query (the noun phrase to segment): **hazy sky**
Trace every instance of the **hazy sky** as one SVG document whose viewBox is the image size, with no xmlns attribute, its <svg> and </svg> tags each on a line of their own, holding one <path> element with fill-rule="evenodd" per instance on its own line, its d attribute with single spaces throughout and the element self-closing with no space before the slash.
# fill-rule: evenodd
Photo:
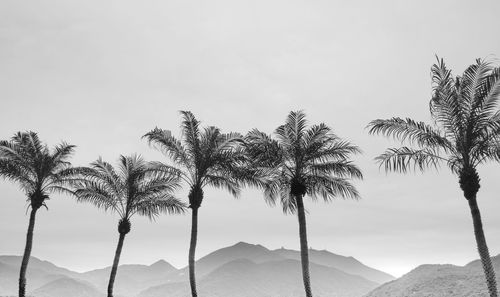
<svg viewBox="0 0 500 297">
<path fill-rule="evenodd" d="M 459 189 L 457 179 L 444 168 L 438 173 L 400 175 L 381 172 L 372 159 L 392 142 L 386 139 L 368 135 L 365 127 L 371 119 L 404 116 L 429 121 L 428 104 L 431 93 L 430 67 L 435 61 L 435 53 L 444 58 L 457 75 L 480 56 L 499 61 L 500 47 L 498 36 L 500 1 L 274 1 L 236 1 L 232 0 L 192 1 L 32 1 L 2 0 L 0 4 L 0 139 L 7 139 L 20 130 L 34 130 L 51 146 L 63 140 L 78 146 L 72 163 L 84 166 L 100 156 L 114 163 L 120 154 L 140 153 L 150 160 L 166 160 L 162 155 L 152 150 L 140 137 L 155 126 L 179 132 L 179 110 L 191 110 L 205 124 L 243 133 L 255 127 L 269 132 L 282 123 L 290 110 L 304 109 L 311 123 L 326 122 L 341 136 L 359 145 L 365 154 L 356 158 L 365 175 L 365 181 L 356 183 L 363 198 L 359 201 L 336 201 L 330 204 L 307 202 L 309 242 L 311 247 L 357 258 L 366 264 L 398 276 L 423 263 L 452 263 L 461 265 L 478 258 L 468 206 Z M 48 203 L 49 209 L 38 211 L 33 255 L 79 271 L 111 265 L 118 237 L 116 216 L 76 202 L 70 197 L 55 194 Z M 221 191 L 207 190 L 201 210 L 197 257 L 239 241 L 262 244 L 270 248 L 299 248 L 298 225 L 295 216 L 284 216 L 279 207 L 269 208 L 257 190 L 245 190 L 238 201 Z M 163 217 L 153 223 L 135 216 L 122 253 L 121 263 L 151 263 L 162 258 L 179 267 L 186 265 L 191 215 Z M 22 254 L 28 220 L 25 198 L 18 188 L 7 181 L 0 181 L 0 254 Z M 500 184 L 498 180 L 500 166 L 495 164 L 480 168 L 482 182 L 479 201 L 491 254 L 500 254 Z M 178 194 L 185 200 L 185 191 Z"/>
</svg>

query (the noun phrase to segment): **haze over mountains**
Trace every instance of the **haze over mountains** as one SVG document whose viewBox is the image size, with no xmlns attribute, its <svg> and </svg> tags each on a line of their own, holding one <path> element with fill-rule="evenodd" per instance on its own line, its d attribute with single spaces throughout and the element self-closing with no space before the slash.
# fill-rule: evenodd
<svg viewBox="0 0 500 297">
<path fill-rule="evenodd" d="M 334 254 L 328 251 L 310 249 L 310 269 L 315 297 L 401 297 L 405 296 L 424 297 L 469 297 L 488 297 L 480 260 L 476 260 L 464 266 L 446 265 L 422 265 L 396 280 L 391 275 L 367 266 L 354 258 Z M 299 251 L 284 249 L 270 250 L 262 246 L 240 242 L 234 245 L 217 250 L 197 260 L 198 291 L 203 297 L 294 297 L 303 296 L 303 291 L 300 266 L 300 255 Z M 28 273 L 28 291 L 31 296 L 40 297 L 105 297 L 110 268 L 98 269 L 82 273 L 75 272 L 32 257 L 30 261 Z M 178 270 L 163 259 L 150 265 L 120 265 L 115 285 L 116 297 L 190 297 L 187 273 L 187 267 Z M 16 295 L 17 289 L 20 256 L 0 256 L 0 296 Z M 500 271 L 500 255 L 492 258 L 496 271 Z"/>
<path fill-rule="evenodd" d="M 200 295 L 211 297 L 253 297 L 282 296 L 290 297 L 303 295 L 300 265 L 300 252 L 286 249 L 270 250 L 262 246 L 240 242 L 232 246 L 220 249 L 196 261 Z M 312 283 L 315 290 L 315 296 L 332 296 L 361 297 L 382 283 L 394 279 L 391 275 L 366 266 L 354 258 L 337 255 L 327 251 L 319 251 L 311 249 L 310 254 Z M 105 295 L 110 267 L 79 273 L 71 271 L 33 257 L 30 261 L 28 276 L 28 292 L 35 297 L 54 297 L 65 296 L 88 297 L 100 297 Z M 189 285 L 187 281 L 187 268 L 177 269 L 165 261 L 161 260 L 151 265 L 120 265 L 115 285 L 116 296 L 128 297 L 189 296 Z M 17 256 L 0 256 L 0 295 L 14 295 L 17 291 L 18 268 L 21 258 Z"/>
</svg>

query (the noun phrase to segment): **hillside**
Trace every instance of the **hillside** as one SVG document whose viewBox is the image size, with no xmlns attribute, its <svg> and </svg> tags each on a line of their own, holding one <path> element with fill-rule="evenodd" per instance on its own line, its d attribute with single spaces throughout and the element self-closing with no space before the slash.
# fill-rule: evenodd
<svg viewBox="0 0 500 297">
<path fill-rule="evenodd" d="M 209 297 L 262 297 L 273 296 L 294 297 L 303 296 L 303 288 L 300 262 L 288 259 L 287 260 L 256 263 L 246 259 L 238 259 L 225 264 L 216 269 L 198 282 L 198 290 L 201 295 Z M 312 264 L 310 268 L 314 295 L 320 297 L 354 297 L 361 296 L 378 285 L 359 276 L 351 275 L 334 268 Z M 163 285 L 151 288 L 141 293 L 138 297 L 158 297 L 162 296 L 183 297 L 190 295 L 188 282 Z"/>
<path fill-rule="evenodd" d="M 310 262 L 325 266 L 332 267 L 351 274 L 358 275 L 377 283 L 381 284 L 395 279 L 393 276 L 381 271 L 369 267 L 352 257 L 347 257 L 335 254 L 325 250 L 319 250 L 309 249 L 309 258 Z M 300 252 L 282 248 L 273 251 L 273 253 L 277 254 L 282 257 L 288 259 L 300 260 Z"/>
<path fill-rule="evenodd" d="M 69 297 L 67 296 L 76 297 L 103 297 L 106 295 L 103 293 L 98 291 L 96 288 L 89 284 L 69 278 L 61 278 L 46 284 L 30 293 L 32 295 L 38 297 Z"/>
<path fill-rule="evenodd" d="M 256 263 L 262 263 L 272 261 L 280 261 L 290 259 L 300 261 L 300 251 L 285 249 L 270 250 L 258 244 L 252 244 L 240 242 L 235 245 L 220 249 L 209 254 L 203 257 L 196 262 L 196 272 L 198 277 L 202 277 L 213 271 L 221 265 L 239 259 L 246 259 Z M 310 263 L 331 267 L 352 274 L 361 276 L 376 283 L 381 284 L 394 279 L 394 277 L 381 271 L 369 267 L 352 257 L 347 257 L 335 254 L 325 250 L 321 251 L 309 249 Z M 177 275 L 172 277 L 172 281 L 179 282 L 184 281 L 188 272 L 188 266 L 179 271 Z"/>
<path fill-rule="evenodd" d="M 196 264 L 199 290 L 206 297 L 273 297 L 280 296 L 291 297 L 303 295 L 301 271 L 298 251 L 284 249 L 270 250 L 261 245 L 239 242 L 237 244 L 219 249 L 199 259 Z M 311 250 L 311 272 L 313 288 L 316 296 L 361 297 L 391 276 L 365 265 L 351 257 L 346 257 L 326 251 Z M 53 296 L 101 297 L 106 291 L 110 271 L 110 267 L 79 273 L 32 257 L 28 270 L 28 291 L 39 297 Z M 150 265 L 130 264 L 119 265 L 114 290 L 117 296 L 125 297 L 148 296 L 189 296 L 188 268 L 177 269 L 163 259 Z M 0 256 L 0 296 L 16 295 L 21 256 Z"/>
<path fill-rule="evenodd" d="M 447 296 L 454 297 L 485 297 L 489 296 L 485 282 L 484 276 L 480 261 L 476 260 L 464 266 L 427 264 L 420 266 L 398 279 L 385 284 L 370 292 L 366 297 L 399 297 L 403 296 L 428 297 L 443 297 Z M 500 271 L 500 255 L 492 258 L 494 266 L 496 271 Z M 497 273 L 497 281 L 500 281 L 499 275 Z"/>
<path fill-rule="evenodd" d="M 130 264 L 120 265 L 116 277 L 114 291 L 117 294 L 127 296 L 133 296 L 146 289 L 153 286 L 159 285 L 169 280 L 170 276 L 178 270 L 170 264 L 163 260 L 161 260 L 151 265 L 144 265 Z M 79 278 L 91 283 L 102 292 L 106 291 L 111 268 L 107 266 L 106 268 L 94 270 L 81 274 Z"/>
</svg>

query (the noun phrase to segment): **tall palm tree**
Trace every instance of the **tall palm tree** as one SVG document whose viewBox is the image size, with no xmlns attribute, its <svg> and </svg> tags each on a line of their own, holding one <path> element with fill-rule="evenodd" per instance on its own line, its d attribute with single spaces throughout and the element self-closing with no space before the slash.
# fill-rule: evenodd
<svg viewBox="0 0 500 297">
<path fill-rule="evenodd" d="M 359 153 L 359 149 L 350 143 L 342 140 L 324 123 L 307 127 L 306 116 L 301 110 L 289 114 L 284 125 L 279 126 L 274 133 L 276 138 L 254 129 L 245 137 L 247 152 L 254 168 L 261 172 L 259 176 L 267 175 L 267 179 L 262 185 L 266 201 L 273 206 L 279 199 L 285 213 L 296 213 L 298 217 L 303 281 L 307 297 L 312 297 L 312 292 L 310 283 L 306 220 L 303 198 L 307 195 L 316 201 L 319 196 L 328 202 L 337 197 L 358 199 L 359 195 L 355 187 L 351 184 L 350 179 L 363 177 L 359 168 L 349 160 L 352 154 Z"/>
<path fill-rule="evenodd" d="M 157 128 L 144 135 L 150 145 L 154 145 L 171 159 L 174 164 L 181 168 L 181 177 L 189 188 L 189 207 L 192 212 L 191 236 L 188 259 L 189 265 L 189 277 L 192 296 L 197 297 L 195 270 L 195 253 L 197 241 L 198 223 L 198 212 L 203 200 L 205 186 L 225 189 L 235 197 L 239 195 L 244 174 L 243 165 L 246 158 L 243 150 L 240 145 L 243 137 L 236 133 L 223 134 L 219 128 L 210 126 L 200 130 L 200 123 L 190 111 L 181 111 L 182 119 L 181 127 L 182 135 L 180 140 L 171 135 L 170 131 Z"/>
<path fill-rule="evenodd" d="M 171 195 L 178 186 L 178 173 L 172 168 L 158 163 L 146 162 L 141 157 L 135 155 L 131 156 L 120 156 L 117 170 L 110 164 L 100 159 L 92 163 L 90 168 L 81 168 L 79 179 L 73 183 L 74 193 L 78 202 L 89 202 L 100 208 L 114 212 L 119 215 L 118 230 L 119 238 L 110 275 L 107 293 L 109 297 L 113 297 L 113 287 L 118 267 L 120 257 L 125 237 L 131 231 L 131 217 L 136 214 L 153 219 L 163 212 L 176 214 L 184 212 L 185 205 Z"/>
<path fill-rule="evenodd" d="M 375 159 L 388 171 L 407 172 L 410 168 L 424 170 L 430 167 L 437 167 L 441 163 L 445 163 L 458 178 L 460 186 L 471 210 L 476 241 L 483 267 L 490 296 L 497 296 L 497 289 L 494 270 L 492 266 L 482 224 L 480 213 L 477 202 L 477 193 L 480 187 L 480 180 L 477 170 L 477 166 L 487 161 L 500 159 L 500 112 L 498 106 L 498 102 L 500 95 L 500 68 L 494 68 L 488 63 L 479 59 L 465 70 L 462 76 L 454 77 L 442 59 L 438 59 L 437 63 L 432 66 L 433 95 L 430 101 L 430 112 L 433 121 L 432 125 L 410 119 L 395 118 L 374 120 L 369 125 L 369 132 L 395 138 L 414 147 L 405 146 L 398 148 L 390 148 Z"/>
<path fill-rule="evenodd" d="M 46 206 L 46 201 L 49 200 L 49 195 L 55 192 L 67 192 L 65 186 L 72 173 L 71 165 L 68 160 L 74 150 L 75 146 L 64 143 L 59 144 L 51 151 L 47 145 L 43 144 L 35 132 L 29 131 L 27 132 L 19 132 L 12 137 L 10 141 L 0 141 L 0 176 L 17 183 L 25 193 L 31 209 L 25 248 L 20 269 L 19 284 L 19 296 L 24 297 L 26 289 L 26 273 L 32 248 L 33 238 L 33 232 L 35 223 L 36 213 L 42 206 Z"/>
</svg>

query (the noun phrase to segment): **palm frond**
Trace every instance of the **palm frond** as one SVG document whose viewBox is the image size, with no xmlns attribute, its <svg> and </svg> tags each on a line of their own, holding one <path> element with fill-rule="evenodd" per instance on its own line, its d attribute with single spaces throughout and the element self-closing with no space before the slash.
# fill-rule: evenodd
<svg viewBox="0 0 500 297">
<path fill-rule="evenodd" d="M 462 76 L 462 97 L 470 104 L 469 111 L 469 115 L 482 108 L 484 101 L 484 83 L 489 75 L 491 68 L 489 62 L 481 61 L 481 59 L 477 59 L 475 64 L 469 66 L 464 72 Z"/>
<path fill-rule="evenodd" d="M 447 162 L 448 160 L 441 157 L 434 151 L 426 148 L 420 149 L 414 149 L 407 147 L 403 147 L 399 148 L 392 148 L 388 149 L 382 154 L 375 158 L 379 165 L 384 167 L 385 171 L 393 171 L 405 173 L 409 170 L 413 169 L 414 170 L 419 169 L 421 172 L 431 167 L 438 168 L 441 161 Z"/>
<path fill-rule="evenodd" d="M 200 123 L 190 111 L 179 111 L 182 115 L 183 119 L 181 123 L 181 127 L 184 141 L 185 141 L 186 150 L 188 151 L 190 156 L 194 159 L 196 163 L 200 156 L 200 134 L 199 127 Z"/>
<path fill-rule="evenodd" d="M 485 95 L 481 96 L 482 100 L 481 104 L 478 104 L 478 109 L 480 106 L 491 119 L 494 113 L 498 112 L 498 102 L 500 98 L 500 68 L 493 69 L 488 77 L 484 79 L 480 92 Z"/>
<path fill-rule="evenodd" d="M 477 101 L 474 107 L 473 113 L 471 115 L 472 124 L 474 126 L 472 134 L 475 136 L 484 138 L 486 133 L 489 136 L 494 135 L 496 138 L 500 131 L 500 113 L 499 109 L 500 87 L 500 68 L 496 68 L 491 70 L 488 76 L 484 78 L 480 87 L 477 93 Z"/>
<path fill-rule="evenodd" d="M 330 127 L 323 123 L 318 124 L 320 125 L 314 125 L 307 130 L 304 136 L 302 145 L 305 149 L 305 155 L 309 155 L 313 154 L 319 150 L 333 143 L 340 139 L 332 132 Z"/>
<path fill-rule="evenodd" d="M 151 131 L 145 134 L 142 138 L 146 138 L 149 144 L 156 146 L 157 149 L 161 151 L 171 159 L 175 163 L 183 166 L 190 167 L 191 163 L 192 163 L 186 149 L 179 140 L 172 136 L 171 131 L 156 128 Z"/>
<path fill-rule="evenodd" d="M 224 189 L 228 191 L 229 193 L 235 197 L 239 197 L 241 191 L 240 184 L 239 182 L 230 175 L 229 174 L 223 175 L 216 175 L 208 174 L 204 176 L 203 185 L 207 185 L 211 186 L 215 188 Z"/>
<path fill-rule="evenodd" d="M 335 198 L 339 197 L 345 199 L 359 199 L 360 197 L 359 193 L 355 187 L 348 179 L 340 177 L 335 177 L 328 175 L 321 176 L 317 175 L 312 180 L 308 181 L 308 193 L 314 198 L 318 197 L 322 197 L 326 202 L 330 201 Z"/>
<path fill-rule="evenodd" d="M 13 181 L 18 183 L 22 190 L 26 192 L 33 192 L 36 185 L 36 179 L 33 178 L 31 172 L 26 170 L 23 166 L 16 166 L 19 165 L 6 159 L 0 159 L 0 177 Z"/>
<path fill-rule="evenodd" d="M 392 137 L 403 143 L 407 141 L 411 144 L 415 144 L 421 147 L 428 147 L 441 148 L 448 151 L 452 149 L 452 144 L 442 135 L 440 131 L 436 130 L 432 127 L 422 122 L 418 122 L 408 118 L 404 119 L 396 117 L 384 120 L 382 119 L 378 119 L 370 122 L 368 126 L 370 134 L 380 134 L 387 137 Z"/>
<path fill-rule="evenodd" d="M 70 163 L 66 161 L 74 152 L 76 147 L 75 145 L 71 145 L 64 142 L 61 143 L 54 148 L 54 151 L 51 156 L 51 163 L 56 164 L 62 164 L 66 165 Z"/>
<path fill-rule="evenodd" d="M 321 163 L 313 164 L 308 167 L 310 172 L 306 174 L 314 176 L 321 175 L 333 175 L 344 178 L 351 178 L 362 179 L 363 175 L 359 167 L 352 162 L 346 160 L 344 161 L 334 161 Z"/>
<path fill-rule="evenodd" d="M 304 162 L 312 163 L 312 164 L 324 162 L 335 161 L 339 161 L 348 160 L 351 156 L 362 152 L 358 147 L 347 141 L 343 141 L 339 139 L 339 140 L 332 141 L 326 142 L 323 146 L 318 149 L 314 150 L 310 149 L 307 155 L 305 155 Z"/>
<path fill-rule="evenodd" d="M 142 199 L 133 205 L 131 211 L 130 216 L 136 213 L 140 215 L 145 216 L 152 220 L 154 219 L 162 213 L 175 214 L 181 214 L 185 213 L 187 206 L 186 204 L 175 198 L 168 195 L 161 196 L 150 196 L 149 199 Z"/>
<path fill-rule="evenodd" d="M 104 184 L 92 180 L 88 180 L 77 184 L 72 191 L 75 197 L 77 202 L 81 202 L 90 203 L 97 207 L 106 211 L 111 210 L 116 211 L 120 216 L 124 215 L 125 211 L 122 206 L 122 204 L 119 197 L 114 196 L 113 193 L 110 193 Z"/>
<path fill-rule="evenodd" d="M 251 166 L 258 168 L 273 168 L 281 165 L 285 165 L 285 151 L 277 140 L 271 139 L 273 137 L 255 129 L 248 133 L 245 137 L 244 149 L 249 159 Z"/>
<path fill-rule="evenodd" d="M 301 143 L 302 143 L 307 123 L 305 113 L 302 111 L 292 111 L 288 115 L 284 125 L 279 126 L 275 131 L 275 134 L 283 149 L 291 154 L 295 152 L 299 152 Z"/>
<path fill-rule="evenodd" d="M 106 184 L 107 188 L 116 196 L 122 196 L 123 192 L 125 186 L 123 181 L 120 176 L 115 170 L 111 164 L 104 161 L 100 156 L 97 160 L 90 164 L 92 167 L 86 170 L 82 170 L 83 178 L 90 180 L 97 181 Z"/>
<path fill-rule="evenodd" d="M 436 57 L 439 62 L 431 67 L 433 90 L 433 95 L 429 105 L 431 114 L 435 121 L 443 126 L 445 134 L 447 138 L 452 138 L 456 140 L 464 133 L 466 122 L 466 115 L 464 111 L 465 107 L 469 104 L 461 102 L 457 89 L 460 87 L 459 79 L 455 79 L 452 75 L 450 70 L 446 66 L 443 59 Z"/>
</svg>

